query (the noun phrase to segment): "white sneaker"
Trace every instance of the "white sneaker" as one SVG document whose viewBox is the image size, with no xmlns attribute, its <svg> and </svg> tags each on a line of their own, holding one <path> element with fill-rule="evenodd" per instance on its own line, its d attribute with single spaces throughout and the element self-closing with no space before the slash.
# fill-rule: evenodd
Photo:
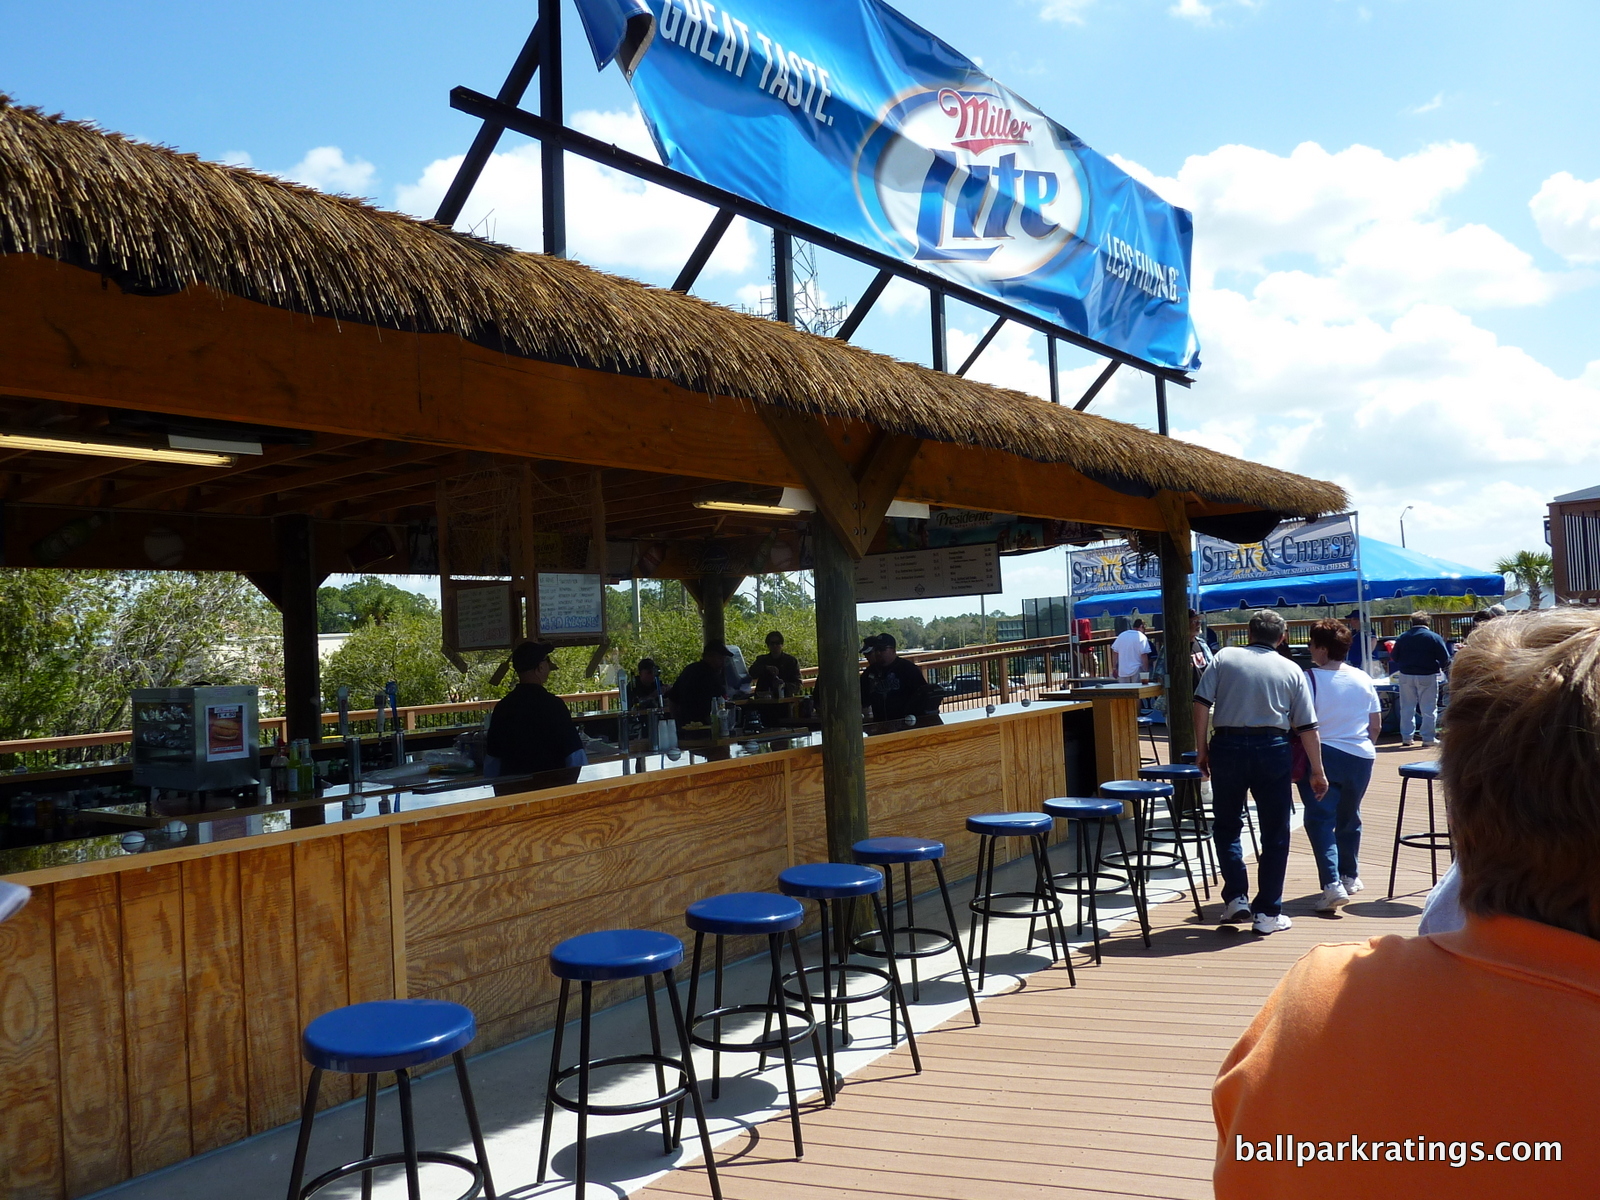
<svg viewBox="0 0 1600 1200">
<path fill-rule="evenodd" d="M 1364 890 L 1364 882 L 1357 876 L 1341 876 L 1340 880 L 1344 887 L 1348 895 L 1353 895 Z"/>
<path fill-rule="evenodd" d="M 1227 902 L 1219 919 L 1220 923 L 1229 923 L 1244 922 L 1250 920 L 1252 916 L 1252 911 L 1248 900 L 1241 896 Z"/>
<path fill-rule="evenodd" d="M 1316 911 L 1332 911 L 1348 903 L 1350 898 L 1347 888 L 1342 882 L 1336 881 L 1326 887 L 1322 895 L 1315 906 Z"/>
<path fill-rule="evenodd" d="M 1292 920 L 1283 914 L 1273 915 L 1260 914 L 1255 916 L 1252 927 L 1255 933 L 1264 935 L 1289 930 L 1292 926 Z"/>
</svg>

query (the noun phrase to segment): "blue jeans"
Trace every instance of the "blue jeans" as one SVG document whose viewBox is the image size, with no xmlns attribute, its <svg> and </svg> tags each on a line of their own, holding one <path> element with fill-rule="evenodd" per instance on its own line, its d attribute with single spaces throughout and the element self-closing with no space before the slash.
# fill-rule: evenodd
<svg viewBox="0 0 1600 1200">
<path fill-rule="evenodd" d="M 1431 744 L 1436 740 L 1436 727 L 1442 674 L 1426 675 L 1410 675 L 1402 673 L 1396 676 L 1399 707 L 1399 732 L 1403 742 L 1412 740 L 1419 708 L 1421 715 L 1421 736 L 1424 743 Z"/>
<path fill-rule="evenodd" d="M 1358 857 L 1362 827 L 1360 805 L 1371 778 L 1374 761 L 1324 745 L 1322 751 L 1324 770 L 1329 782 L 1328 791 L 1320 802 L 1314 796 L 1307 781 L 1299 781 L 1297 786 L 1304 809 L 1304 826 L 1315 856 L 1320 883 L 1325 888 L 1343 876 L 1359 876 Z"/>
<path fill-rule="evenodd" d="M 1257 895 L 1251 907 L 1256 914 L 1274 916 L 1280 912 L 1290 839 L 1291 789 L 1291 758 L 1288 734 L 1248 735 L 1215 734 L 1209 745 L 1209 764 L 1213 788 L 1214 838 L 1223 876 L 1223 898 L 1225 902 L 1248 894 L 1249 882 L 1240 842 L 1247 792 L 1255 798 L 1261 848 L 1257 866 Z"/>
</svg>

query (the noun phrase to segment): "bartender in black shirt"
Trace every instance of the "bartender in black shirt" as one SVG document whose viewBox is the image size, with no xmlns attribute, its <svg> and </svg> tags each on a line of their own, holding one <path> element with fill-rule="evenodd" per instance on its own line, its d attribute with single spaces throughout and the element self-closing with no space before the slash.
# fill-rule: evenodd
<svg viewBox="0 0 1600 1200">
<path fill-rule="evenodd" d="M 902 719 L 908 716 L 921 716 L 937 712 L 942 695 L 929 685 L 920 669 L 913 662 L 897 657 L 897 641 L 892 635 L 882 634 L 867 640 L 862 649 L 869 665 L 861 677 L 861 702 L 863 710 L 870 709 L 875 720 L 881 721 Z"/>
<path fill-rule="evenodd" d="M 755 659 L 750 668 L 751 685 L 756 694 L 778 695 L 778 684 L 782 685 L 786 696 L 799 696 L 802 690 L 802 681 L 798 661 L 794 656 L 784 652 L 784 635 L 778 631 L 771 631 L 764 640 L 768 651 Z"/>
<path fill-rule="evenodd" d="M 667 694 L 674 717 L 681 725 L 694 722 L 706 723 L 709 719 L 713 701 L 716 697 L 727 697 L 726 665 L 732 654 L 725 645 L 719 642 L 706 642 L 701 658 L 685 667 Z"/>
<path fill-rule="evenodd" d="M 501 776 L 523 775 L 567 768 L 570 755 L 582 749 L 581 737 L 565 702 L 544 687 L 555 666 L 552 656 L 554 645 L 529 641 L 517 646 L 512 655 L 512 666 L 520 682 L 493 710 L 489 723 L 485 751 L 499 761 Z"/>
</svg>

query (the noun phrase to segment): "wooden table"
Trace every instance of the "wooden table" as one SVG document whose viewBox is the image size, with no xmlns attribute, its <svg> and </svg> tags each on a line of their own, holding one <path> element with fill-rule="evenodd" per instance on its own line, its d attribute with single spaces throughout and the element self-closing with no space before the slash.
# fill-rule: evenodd
<svg viewBox="0 0 1600 1200">
<path fill-rule="evenodd" d="M 1112 684 L 1040 693 L 1040 700 L 1089 702 L 1093 704 L 1097 779 L 1101 784 L 1113 780 L 1137 779 L 1141 762 L 1138 717 L 1140 701 L 1162 694 L 1163 686 L 1153 684 Z"/>
</svg>

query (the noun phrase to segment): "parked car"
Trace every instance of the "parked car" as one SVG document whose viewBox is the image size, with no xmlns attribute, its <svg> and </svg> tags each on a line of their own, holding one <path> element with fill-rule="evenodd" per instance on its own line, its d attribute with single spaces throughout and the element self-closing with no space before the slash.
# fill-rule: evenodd
<svg viewBox="0 0 1600 1200">
<path fill-rule="evenodd" d="M 947 696 L 955 696 L 978 693 L 982 691 L 982 684 L 981 677 L 976 673 L 965 673 L 955 675 L 946 683 L 942 685 Z"/>
</svg>

